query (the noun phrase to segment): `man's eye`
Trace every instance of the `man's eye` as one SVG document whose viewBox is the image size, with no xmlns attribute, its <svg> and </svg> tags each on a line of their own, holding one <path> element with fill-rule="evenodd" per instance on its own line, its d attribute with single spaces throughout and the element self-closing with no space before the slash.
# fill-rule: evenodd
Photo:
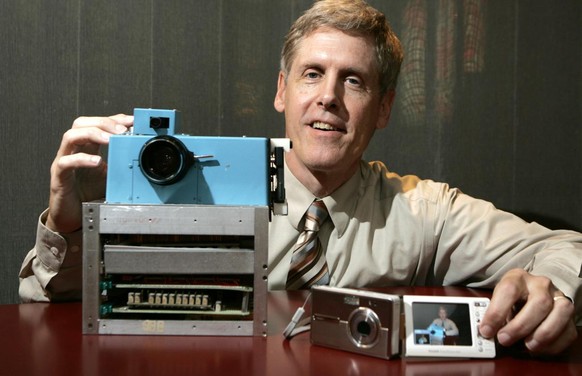
<svg viewBox="0 0 582 376">
<path fill-rule="evenodd" d="M 347 83 L 351 85 L 357 86 L 361 86 L 361 83 L 359 79 L 351 77 L 348 77 L 346 80 Z"/>
<path fill-rule="evenodd" d="M 315 79 L 319 77 L 319 74 L 315 72 L 307 72 L 305 76 L 306 78 L 311 79 Z"/>
</svg>

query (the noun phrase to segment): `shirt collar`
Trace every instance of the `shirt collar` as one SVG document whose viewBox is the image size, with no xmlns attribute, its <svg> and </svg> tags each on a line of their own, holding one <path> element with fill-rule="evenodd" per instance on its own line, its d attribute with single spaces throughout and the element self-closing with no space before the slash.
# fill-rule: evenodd
<svg viewBox="0 0 582 376">
<path fill-rule="evenodd" d="M 353 215 L 359 196 L 359 190 L 362 180 L 362 170 L 360 164 L 355 174 L 345 183 L 328 196 L 321 198 L 325 204 L 339 237 L 341 237 L 346 229 L 350 219 Z M 289 205 L 288 212 L 288 219 L 291 225 L 300 232 L 299 224 L 308 208 L 316 197 L 306 188 L 302 185 L 285 164 L 285 179 L 286 193 Z"/>
</svg>

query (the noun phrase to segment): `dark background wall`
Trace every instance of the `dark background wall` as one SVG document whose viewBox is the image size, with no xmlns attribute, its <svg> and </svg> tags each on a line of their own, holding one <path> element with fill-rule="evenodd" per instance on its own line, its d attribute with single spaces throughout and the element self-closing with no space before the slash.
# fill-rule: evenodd
<svg viewBox="0 0 582 376">
<path fill-rule="evenodd" d="M 37 216 L 48 203 L 49 169 L 62 135 L 77 116 L 131 113 L 134 107 L 175 108 L 182 111 L 186 133 L 197 135 L 261 136 L 280 137 L 284 131 L 283 117 L 273 109 L 280 47 L 285 33 L 293 20 L 312 3 L 308 0 L 126 0 L 73 1 L 3 0 L 0 4 L 0 113 L 2 124 L 0 135 L 0 256 L 0 303 L 17 303 L 18 272 L 23 256 L 34 245 Z M 371 4 L 384 11 L 404 43 L 407 56 L 390 125 L 376 135 L 365 157 L 385 161 L 391 170 L 447 182 L 469 194 L 495 202 L 497 206 L 552 227 L 582 229 L 581 110 L 582 70 L 582 3 L 577 0 L 550 2 L 545 0 L 435 1 L 370 0 Z"/>
</svg>

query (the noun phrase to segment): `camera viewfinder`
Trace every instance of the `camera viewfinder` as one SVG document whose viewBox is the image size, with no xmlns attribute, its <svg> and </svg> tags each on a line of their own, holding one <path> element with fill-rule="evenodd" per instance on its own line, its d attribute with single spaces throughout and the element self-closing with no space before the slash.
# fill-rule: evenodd
<svg viewBox="0 0 582 376">
<path fill-rule="evenodd" d="M 150 117 L 150 128 L 155 129 L 168 129 L 169 127 L 170 119 L 167 117 Z"/>
</svg>

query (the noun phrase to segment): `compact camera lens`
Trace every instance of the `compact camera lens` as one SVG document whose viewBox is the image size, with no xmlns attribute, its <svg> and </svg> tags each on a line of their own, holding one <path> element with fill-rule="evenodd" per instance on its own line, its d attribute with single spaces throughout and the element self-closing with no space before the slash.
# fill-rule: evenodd
<svg viewBox="0 0 582 376">
<path fill-rule="evenodd" d="M 142 172 L 147 179 L 153 183 L 161 185 L 168 185 L 173 184 L 181 180 L 193 163 L 194 159 L 192 153 L 188 151 L 184 144 L 178 139 L 172 136 L 162 135 L 153 138 L 147 141 L 143 146 L 140 152 L 140 167 Z"/>
<path fill-rule="evenodd" d="M 370 336 L 372 329 L 369 323 L 365 321 L 363 321 L 358 323 L 357 328 L 356 328 L 358 333 L 364 336 Z"/>
<path fill-rule="evenodd" d="M 375 312 L 368 308 L 360 307 L 352 311 L 348 319 L 348 327 L 350 339 L 357 347 L 364 348 L 373 347 L 377 342 L 379 338 L 379 333 L 381 326 L 380 320 Z"/>
</svg>

